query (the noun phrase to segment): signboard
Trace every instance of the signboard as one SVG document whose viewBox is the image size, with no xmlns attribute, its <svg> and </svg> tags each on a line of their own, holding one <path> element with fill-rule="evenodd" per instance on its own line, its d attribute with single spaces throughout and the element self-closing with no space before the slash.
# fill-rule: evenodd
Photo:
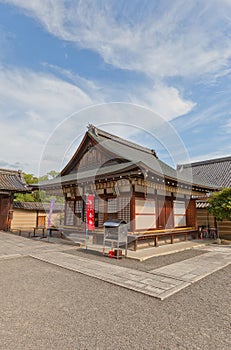
<svg viewBox="0 0 231 350">
<path fill-rule="evenodd" d="M 87 217 L 87 226 L 88 230 L 93 230 L 95 229 L 94 210 L 94 195 L 88 195 L 87 198 L 87 213 L 86 211 Z"/>
</svg>

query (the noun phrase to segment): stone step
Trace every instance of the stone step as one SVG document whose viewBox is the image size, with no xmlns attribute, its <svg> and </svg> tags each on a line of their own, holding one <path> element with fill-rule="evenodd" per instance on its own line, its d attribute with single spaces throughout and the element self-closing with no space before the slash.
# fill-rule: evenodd
<svg viewBox="0 0 231 350">
<path fill-rule="evenodd" d="M 65 238 L 81 245 L 86 245 L 86 235 L 74 233 L 65 233 Z M 88 236 L 88 244 L 92 244 L 93 242 L 93 236 Z"/>
</svg>

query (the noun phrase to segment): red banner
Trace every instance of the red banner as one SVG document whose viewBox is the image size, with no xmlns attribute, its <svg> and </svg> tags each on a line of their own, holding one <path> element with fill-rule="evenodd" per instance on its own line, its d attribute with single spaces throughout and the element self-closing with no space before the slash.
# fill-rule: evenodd
<svg viewBox="0 0 231 350">
<path fill-rule="evenodd" d="M 94 230 L 95 228 L 94 211 L 94 195 L 88 195 L 87 198 L 87 224 L 88 230 Z"/>
</svg>

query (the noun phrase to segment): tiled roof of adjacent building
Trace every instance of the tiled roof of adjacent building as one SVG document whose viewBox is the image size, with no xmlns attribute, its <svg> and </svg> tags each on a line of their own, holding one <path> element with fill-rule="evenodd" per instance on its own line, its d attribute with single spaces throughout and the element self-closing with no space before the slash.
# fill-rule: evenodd
<svg viewBox="0 0 231 350">
<path fill-rule="evenodd" d="M 199 209 L 207 209 L 209 205 L 209 204 L 205 199 L 203 200 L 196 200 L 196 208 Z"/>
<path fill-rule="evenodd" d="M 46 212 L 50 210 L 50 203 L 34 202 L 14 202 L 13 205 L 14 209 L 20 209 L 34 211 L 46 211 Z M 64 209 L 64 204 L 60 203 L 55 203 L 55 205 L 53 211 L 56 212 L 63 211 Z"/>
<path fill-rule="evenodd" d="M 0 191 L 17 192 L 28 192 L 28 187 L 26 184 L 21 171 L 8 170 L 4 169 L 0 169 Z"/>
<path fill-rule="evenodd" d="M 195 162 L 190 164 L 186 164 L 178 165 L 178 169 L 182 169 L 181 170 L 183 174 L 187 169 L 191 168 L 193 176 L 197 177 L 204 181 L 215 184 L 216 186 L 223 187 L 231 187 L 231 156 L 197 162 Z"/>
</svg>

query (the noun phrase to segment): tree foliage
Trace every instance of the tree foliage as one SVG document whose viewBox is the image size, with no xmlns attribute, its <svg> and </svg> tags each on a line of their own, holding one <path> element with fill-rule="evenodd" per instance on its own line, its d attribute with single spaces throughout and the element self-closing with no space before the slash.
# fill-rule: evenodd
<svg viewBox="0 0 231 350">
<path fill-rule="evenodd" d="M 230 220 L 231 220 L 231 188 L 224 188 L 222 191 L 218 192 L 214 192 L 208 200 L 209 205 L 208 210 L 211 213 L 216 217 L 218 221 L 221 221 L 225 219 Z"/>
<path fill-rule="evenodd" d="M 38 181 L 39 179 L 39 182 L 41 182 L 45 181 L 50 180 L 56 177 L 59 173 L 54 170 L 52 170 L 47 173 L 47 174 L 40 177 L 39 177 Z"/>
<path fill-rule="evenodd" d="M 54 198 L 54 196 L 48 195 L 47 196 L 46 191 L 40 190 L 34 190 L 33 192 L 29 193 L 24 193 L 26 194 L 19 193 L 15 195 L 15 201 L 24 202 L 50 202 L 51 198 Z M 24 173 L 23 174 L 25 181 L 28 185 L 33 184 L 34 184 L 48 180 L 49 180 L 57 176 L 58 174 L 56 171 L 52 170 L 45 175 L 40 177 L 36 177 L 32 174 L 28 174 Z M 63 197 L 57 196 L 56 198 L 56 202 L 59 203 L 63 203 L 64 201 Z"/>
</svg>

